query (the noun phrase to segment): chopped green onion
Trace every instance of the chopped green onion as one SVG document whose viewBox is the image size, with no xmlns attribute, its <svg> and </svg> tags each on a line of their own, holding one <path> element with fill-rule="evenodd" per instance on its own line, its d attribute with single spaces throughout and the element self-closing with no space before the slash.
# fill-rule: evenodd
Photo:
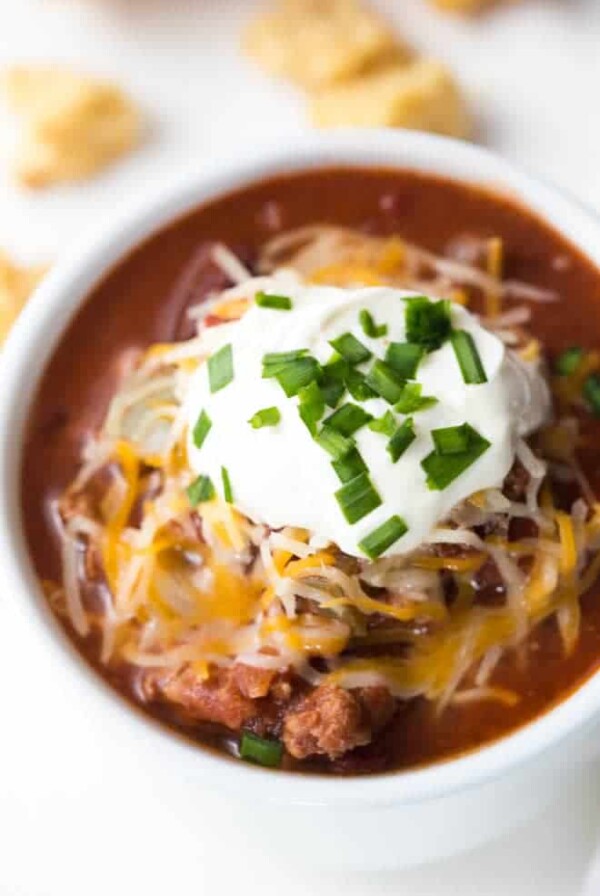
<svg viewBox="0 0 600 896">
<path fill-rule="evenodd" d="M 215 495 L 215 489 L 209 477 L 205 475 L 201 475 L 189 485 L 186 491 L 188 498 L 192 506 L 196 506 L 199 504 L 213 499 Z"/>
<path fill-rule="evenodd" d="M 468 437 L 468 448 L 463 452 L 451 454 L 442 454 L 436 449 L 420 463 L 427 476 L 427 486 L 433 490 L 443 490 L 464 472 L 490 447 L 490 443 L 468 424 L 463 424 Z"/>
<path fill-rule="evenodd" d="M 262 378 L 275 378 L 279 379 L 290 375 L 290 371 L 307 369 L 316 370 L 320 368 L 315 359 L 309 356 L 307 348 L 278 353 L 268 353 L 263 356 L 262 361 Z M 313 375 L 310 379 L 314 379 Z"/>
<path fill-rule="evenodd" d="M 263 368 L 262 373 L 262 378 L 267 378 L 274 377 L 289 364 L 301 358 L 305 357 L 308 353 L 308 349 L 299 349 L 286 352 L 276 353 L 268 353 L 263 356 L 262 361 Z"/>
<path fill-rule="evenodd" d="M 299 413 L 301 418 L 313 436 L 316 434 L 316 425 L 323 415 L 325 411 L 325 399 L 320 388 L 314 380 L 307 386 L 301 388 L 298 393 L 299 401 Z"/>
<path fill-rule="evenodd" d="M 331 461 L 332 466 L 338 477 L 342 483 L 347 482 L 362 473 L 368 472 L 368 469 L 362 457 L 357 449 L 351 449 L 345 456 L 338 460 Z"/>
<path fill-rule="evenodd" d="M 365 401 L 376 396 L 374 392 L 367 384 L 365 375 L 358 370 L 354 369 L 349 369 L 345 379 L 345 384 L 351 396 L 357 401 Z"/>
<path fill-rule="evenodd" d="M 348 332 L 330 341 L 330 345 L 346 360 L 351 364 L 355 365 L 368 360 L 372 357 L 372 352 L 350 333 Z"/>
<path fill-rule="evenodd" d="M 394 407 L 397 412 L 406 414 L 420 411 L 437 404 L 438 400 L 434 397 L 421 395 L 422 389 L 421 384 L 413 382 L 404 384 L 400 398 Z"/>
<path fill-rule="evenodd" d="M 403 519 L 397 515 L 394 515 L 359 542 L 359 547 L 370 559 L 375 560 L 396 542 L 406 534 L 408 527 Z"/>
<path fill-rule="evenodd" d="M 324 420 L 324 425 L 333 429 L 341 433 L 346 436 L 351 436 L 365 425 L 372 419 L 372 415 L 365 411 L 360 407 L 351 403 L 346 403 Z"/>
<path fill-rule="evenodd" d="M 583 386 L 583 396 L 586 402 L 594 416 L 600 417 L 600 374 L 594 373 L 588 377 Z"/>
<path fill-rule="evenodd" d="M 256 295 L 255 300 L 257 305 L 264 308 L 268 308 L 278 310 L 291 310 L 293 306 L 291 298 L 282 295 L 268 294 L 263 291 L 259 291 Z"/>
<path fill-rule="evenodd" d="M 380 506 L 382 502 L 380 497 L 367 474 L 363 472 L 343 485 L 340 489 L 335 492 L 335 496 L 344 516 L 349 524 L 354 524 Z"/>
<path fill-rule="evenodd" d="M 193 442 L 196 448 L 201 448 L 211 428 L 212 423 L 206 412 L 202 409 L 193 431 Z"/>
<path fill-rule="evenodd" d="M 232 348 L 231 344 L 227 344 L 220 349 L 208 359 L 208 372 L 210 388 L 210 393 L 215 393 L 229 384 L 234 379 L 234 374 L 232 352 Z"/>
<path fill-rule="evenodd" d="M 412 343 L 400 343 L 392 342 L 388 347 L 385 357 L 386 363 L 395 370 L 398 375 L 404 379 L 409 380 L 415 378 L 418 366 L 425 353 L 424 348 L 420 345 Z"/>
<path fill-rule="evenodd" d="M 435 302 L 424 296 L 420 296 L 407 299 L 405 317 L 407 341 L 420 345 L 427 351 L 430 352 L 441 347 L 451 335 L 451 303 L 447 300 L 440 300 Z"/>
<path fill-rule="evenodd" d="M 412 418 L 408 417 L 403 422 L 396 430 L 390 439 L 387 446 L 387 450 L 391 458 L 393 463 L 396 463 L 416 438 L 413 422 Z"/>
<path fill-rule="evenodd" d="M 398 401 L 402 393 L 404 382 L 388 364 L 380 360 L 376 360 L 371 369 L 366 376 L 366 382 L 369 387 L 389 403 L 393 404 Z"/>
<path fill-rule="evenodd" d="M 471 334 L 464 330 L 455 330 L 451 336 L 451 343 L 453 347 L 465 384 L 481 384 L 487 382 L 487 377 L 478 351 L 473 338 Z"/>
<path fill-rule="evenodd" d="M 281 417 L 280 412 L 277 407 L 269 407 L 257 411 L 247 422 L 255 429 L 266 427 L 276 426 L 280 421 Z"/>
<path fill-rule="evenodd" d="M 314 438 L 317 443 L 337 461 L 346 456 L 355 446 L 354 440 L 345 436 L 337 431 L 327 426 L 323 426 Z"/>
<path fill-rule="evenodd" d="M 326 403 L 330 407 L 335 408 L 346 391 L 346 378 L 350 369 L 347 361 L 336 354 L 331 360 L 321 367 L 318 382 Z"/>
<path fill-rule="evenodd" d="M 263 738 L 245 730 L 242 734 L 240 745 L 240 757 L 245 760 L 252 762 L 265 767 L 278 767 L 281 763 L 283 755 L 283 746 L 282 741 Z"/>
<path fill-rule="evenodd" d="M 326 403 L 330 407 L 335 408 L 343 396 L 346 390 L 343 381 L 338 382 L 321 383 L 321 387 Z"/>
<path fill-rule="evenodd" d="M 469 449 L 470 439 L 470 435 L 467 423 L 460 426 L 449 427 L 432 430 L 432 436 L 436 450 L 441 455 L 451 455 L 464 452 Z"/>
<path fill-rule="evenodd" d="M 376 324 L 372 315 L 367 309 L 362 309 L 359 314 L 359 321 L 362 329 L 366 336 L 373 339 L 382 337 L 387 335 L 388 327 L 386 324 L 378 325 Z"/>
<path fill-rule="evenodd" d="M 233 502 L 233 493 L 229 473 L 226 467 L 222 466 L 221 469 L 221 474 L 223 489 L 224 498 L 227 503 L 232 504 Z"/>
<path fill-rule="evenodd" d="M 580 347 L 574 346 L 565 350 L 557 357 L 554 365 L 556 373 L 560 376 L 569 376 L 579 367 L 584 355 L 584 350 Z"/>
<path fill-rule="evenodd" d="M 280 369 L 275 375 L 275 377 L 283 389 L 287 397 L 291 397 L 298 394 L 299 390 L 318 378 L 320 368 L 317 361 L 313 358 L 309 356 L 292 361 Z"/>
<path fill-rule="evenodd" d="M 369 422 L 368 427 L 373 431 L 389 437 L 393 435 L 396 429 L 396 419 L 393 413 L 388 410 L 384 415 Z"/>
</svg>

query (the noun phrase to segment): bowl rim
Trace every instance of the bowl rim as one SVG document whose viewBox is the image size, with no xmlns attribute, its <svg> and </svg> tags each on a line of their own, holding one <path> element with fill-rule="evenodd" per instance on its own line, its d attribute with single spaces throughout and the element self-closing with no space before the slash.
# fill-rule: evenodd
<svg viewBox="0 0 600 896">
<path fill-rule="evenodd" d="M 584 726 L 600 709 L 600 673 L 593 675 L 576 690 L 538 718 L 487 746 L 423 767 L 362 777 L 338 778 L 309 774 L 271 772 L 200 748 L 129 705 L 82 658 L 52 614 L 38 584 L 24 539 L 19 501 L 19 472 L 22 438 L 30 404 L 46 364 L 69 321 L 96 283 L 132 248 L 185 212 L 240 187 L 273 175 L 322 167 L 382 167 L 414 170 L 478 185 L 510 197 L 540 215 L 600 268 L 600 221 L 582 205 L 485 149 L 454 140 L 414 132 L 342 131 L 333 134 L 308 134 L 288 146 L 258 145 L 238 156 L 216 158 L 200 173 L 192 169 L 122 210 L 102 231 L 84 235 L 57 263 L 31 299 L 6 342 L 0 361 L 3 388 L 0 392 L 0 474 L 0 538 L 6 594 L 25 615 L 59 665 L 68 662 L 109 723 L 129 725 L 133 739 L 139 724 L 145 725 L 145 736 L 136 738 L 136 749 L 148 748 L 189 776 L 203 777 L 209 784 L 252 798 L 307 805 L 394 805 L 438 798 L 489 781 L 541 755 Z"/>
</svg>

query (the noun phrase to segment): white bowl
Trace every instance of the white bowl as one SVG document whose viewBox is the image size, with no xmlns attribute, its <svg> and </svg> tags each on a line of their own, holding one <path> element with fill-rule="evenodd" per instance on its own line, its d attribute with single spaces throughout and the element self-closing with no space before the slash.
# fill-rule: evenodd
<svg viewBox="0 0 600 896">
<path fill-rule="evenodd" d="M 338 778 L 270 772 L 202 750 L 127 706 L 79 656 L 51 614 L 36 579 L 23 537 L 18 492 L 23 429 L 40 374 L 71 318 L 96 283 L 139 242 L 181 214 L 232 189 L 279 172 L 334 165 L 382 166 L 414 169 L 492 188 L 532 209 L 600 266 L 600 226 L 596 218 L 571 200 L 486 151 L 463 143 L 411 132 L 350 132 L 329 136 L 309 136 L 286 148 L 263 148 L 241 158 L 217 162 L 200 174 L 193 172 L 121 216 L 106 230 L 74 247 L 51 272 L 25 310 L 6 344 L 0 364 L 0 429 L 5 435 L 0 446 L 0 549 L 3 560 L 4 590 L 26 613 L 30 625 L 43 633 L 47 649 L 55 652 L 57 663 L 69 662 L 97 713 L 103 715 L 107 739 L 116 726 L 127 726 L 137 750 L 150 755 L 159 775 L 181 774 L 198 781 L 198 786 L 224 790 L 242 801 L 263 838 L 266 827 L 274 849 L 297 852 L 299 858 L 344 867 L 394 867 L 413 864 L 473 846 L 530 817 L 558 787 L 568 786 L 574 758 L 589 754 L 591 724 L 600 717 L 600 675 L 594 676 L 553 710 L 501 740 L 460 757 L 416 770 L 357 778 Z"/>
</svg>

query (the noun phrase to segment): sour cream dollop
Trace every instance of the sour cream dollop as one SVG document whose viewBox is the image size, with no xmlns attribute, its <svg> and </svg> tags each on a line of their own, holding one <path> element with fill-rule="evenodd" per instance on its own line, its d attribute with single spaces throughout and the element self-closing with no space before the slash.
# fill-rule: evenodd
<svg viewBox="0 0 600 896">
<path fill-rule="evenodd" d="M 389 343 L 406 341 L 406 300 L 415 294 L 387 287 L 343 288 L 304 285 L 290 278 L 276 276 L 255 286 L 247 283 L 241 289 L 252 301 L 258 287 L 268 293 L 290 296 L 294 307 L 286 311 L 260 307 L 253 302 L 241 320 L 204 330 L 207 355 L 230 343 L 235 377 L 225 388 L 211 394 L 207 366 L 203 363 L 192 379 L 186 402 L 186 416 L 189 427 L 189 462 L 194 473 L 208 475 L 221 494 L 221 468 L 228 470 L 235 507 L 253 521 L 277 529 L 287 526 L 306 528 L 316 540 L 337 545 L 349 555 L 364 556 L 358 544 L 395 514 L 401 516 L 409 530 L 386 551 L 386 555 L 406 553 L 418 547 L 459 502 L 481 490 L 500 486 L 514 461 L 518 439 L 538 429 L 549 413 L 549 392 L 536 364 L 525 363 L 463 307 L 452 304 L 452 327 L 470 332 L 489 381 L 479 385 L 465 384 L 452 344 L 448 343 L 423 357 L 416 374 L 423 395 L 435 397 L 438 403 L 413 415 L 416 438 L 395 464 L 386 449 L 388 438 L 365 425 L 353 436 L 382 504 L 353 525 L 346 521 L 335 495 L 341 485 L 326 451 L 314 440 L 298 413 L 298 397 L 288 398 L 275 378 L 262 379 L 262 361 L 264 354 L 305 349 L 323 365 L 332 357 L 330 341 L 349 331 L 378 358 L 383 358 Z M 443 490 L 430 490 L 421 462 L 433 449 L 431 430 L 469 424 L 491 444 L 478 460 Z M 377 324 L 387 324 L 388 330 L 384 338 L 367 338 L 358 320 L 361 309 L 368 309 Z M 259 409 L 277 407 L 281 422 L 254 430 L 248 422 Z M 201 411 L 205 411 L 213 425 L 200 448 L 195 447 L 192 432 Z M 374 417 L 380 417 L 392 407 L 383 398 L 372 398 L 360 405 Z M 367 372 L 374 358 L 357 368 Z M 400 424 L 405 416 L 395 413 Z M 343 401 L 354 401 L 347 393 Z"/>
</svg>

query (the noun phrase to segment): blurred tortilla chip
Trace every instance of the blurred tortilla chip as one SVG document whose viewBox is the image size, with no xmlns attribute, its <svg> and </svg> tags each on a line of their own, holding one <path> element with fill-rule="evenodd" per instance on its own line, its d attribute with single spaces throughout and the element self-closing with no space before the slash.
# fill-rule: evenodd
<svg viewBox="0 0 600 896">
<path fill-rule="evenodd" d="M 464 14 L 475 14 L 492 7 L 511 2 L 516 2 L 516 0 L 429 0 L 430 4 L 445 12 Z"/>
<path fill-rule="evenodd" d="M 42 188 L 58 182 L 80 180 L 91 176 L 129 151 L 139 142 L 141 130 L 140 116 L 135 106 L 118 86 L 57 66 L 13 67 L 3 78 L 2 85 L 11 110 L 22 120 L 23 130 L 15 161 L 15 171 L 18 181 L 27 187 Z"/>
<path fill-rule="evenodd" d="M 394 127 L 421 130 L 457 137 L 467 137 L 471 129 L 469 115 L 460 89 L 450 70 L 441 63 L 427 59 L 415 61 L 408 65 L 391 65 L 377 69 L 349 82 L 315 92 L 311 101 L 312 122 L 321 127 Z"/>
<path fill-rule="evenodd" d="M 286 78 L 308 89 L 337 83 L 353 76 L 390 55 L 408 55 L 408 51 L 398 45 L 396 37 L 381 17 L 358 0 L 278 0 L 275 4 L 251 24 L 246 33 L 244 43 L 245 49 L 268 73 Z"/>
<path fill-rule="evenodd" d="M 46 266 L 21 267 L 13 263 L 5 253 L 0 250 L 0 345 L 4 342 L 13 324 L 30 296 L 48 270 Z"/>
</svg>

